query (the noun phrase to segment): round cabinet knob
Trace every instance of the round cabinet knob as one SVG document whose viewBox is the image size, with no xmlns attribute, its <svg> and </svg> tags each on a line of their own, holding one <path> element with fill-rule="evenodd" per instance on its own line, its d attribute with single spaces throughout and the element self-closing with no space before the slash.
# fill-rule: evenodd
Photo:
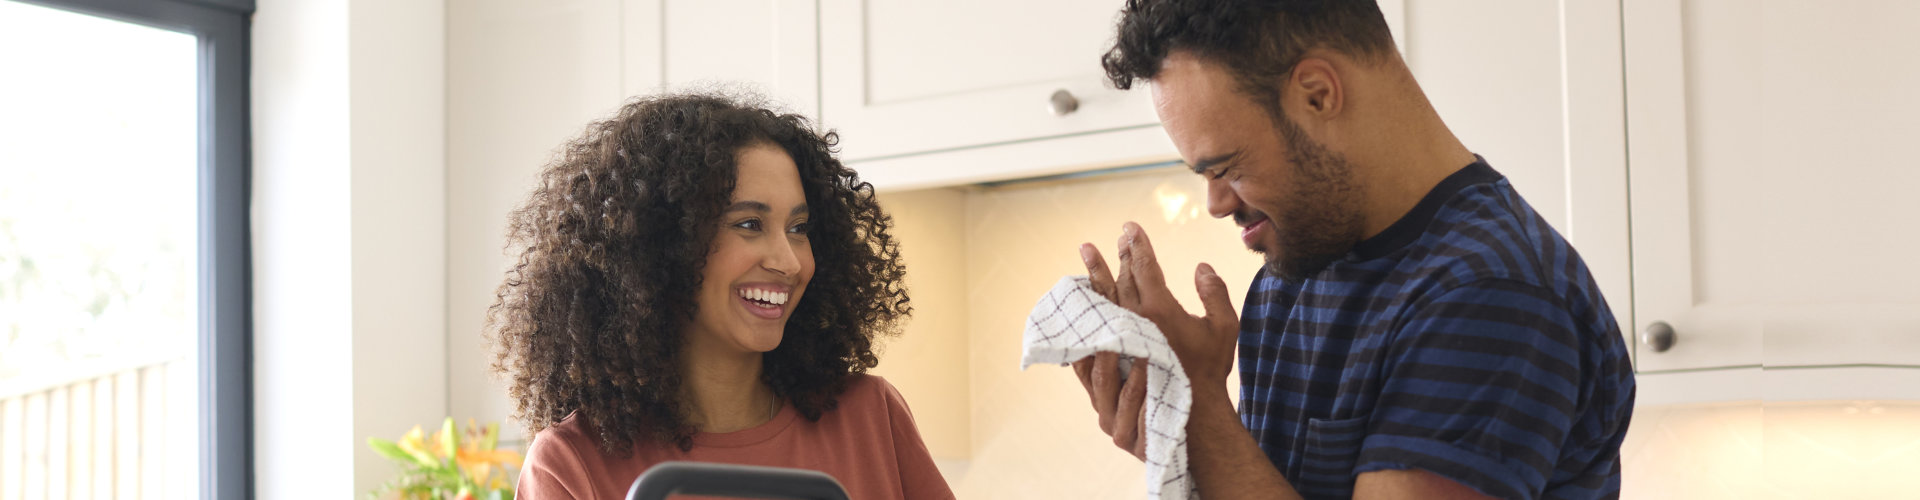
<svg viewBox="0 0 1920 500">
<path fill-rule="evenodd" d="M 1049 100 L 1049 109 L 1052 114 L 1056 116 L 1064 116 L 1073 113 L 1078 109 L 1079 103 L 1078 99 L 1065 89 L 1059 89 L 1052 93 Z"/>
<path fill-rule="evenodd" d="M 1677 340 L 1676 332 L 1669 324 L 1663 321 L 1657 321 L 1644 328 L 1640 336 L 1640 341 L 1651 348 L 1655 352 L 1664 352 L 1670 350 Z"/>
</svg>

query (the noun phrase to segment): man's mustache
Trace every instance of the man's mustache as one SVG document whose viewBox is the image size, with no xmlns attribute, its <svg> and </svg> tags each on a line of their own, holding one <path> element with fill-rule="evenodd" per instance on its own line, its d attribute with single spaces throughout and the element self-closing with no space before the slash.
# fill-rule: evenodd
<svg viewBox="0 0 1920 500">
<path fill-rule="evenodd" d="M 1237 211 L 1232 214 L 1232 218 L 1236 225 L 1243 228 L 1269 218 L 1264 214 L 1256 211 L 1248 210 L 1243 211 Z"/>
</svg>

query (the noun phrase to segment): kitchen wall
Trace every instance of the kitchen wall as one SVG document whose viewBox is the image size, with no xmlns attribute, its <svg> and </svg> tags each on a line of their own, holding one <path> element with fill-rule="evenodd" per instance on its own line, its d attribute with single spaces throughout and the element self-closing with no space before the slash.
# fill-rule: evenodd
<svg viewBox="0 0 1920 500">
<path fill-rule="evenodd" d="M 926 439 L 960 498 L 1141 498 L 1144 494 L 1143 465 L 1115 447 L 1099 429 L 1085 393 L 1068 367 L 1044 366 L 1019 370 L 1024 321 L 1034 302 L 1063 275 L 1085 273 L 1076 248 L 1091 241 L 1112 261 L 1121 223 L 1138 221 L 1153 241 L 1175 295 L 1192 312 L 1202 312 L 1190 278 L 1198 262 L 1212 263 L 1233 290 L 1245 290 L 1261 261 L 1243 248 L 1233 223 L 1206 216 L 1202 179 L 1178 167 L 1078 179 L 988 188 L 955 188 L 885 194 L 881 201 L 895 217 L 908 265 L 917 318 L 884 354 L 878 372 L 897 385 L 912 406 Z M 919 379 L 965 382 L 921 383 Z"/>
<path fill-rule="evenodd" d="M 1656 406 L 1637 409 L 1623 451 L 1623 499 L 1681 498 L 1698 499 L 1805 498 L 1909 498 L 1920 489 L 1920 477 L 1912 473 L 1920 468 L 1920 401 L 1830 401 L 1762 404 L 1753 402 Z"/>
<path fill-rule="evenodd" d="M 252 22 L 252 310 L 253 498 L 352 497 L 362 495 L 390 479 L 398 468 L 365 445 L 368 436 L 396 437 L 414 425 L 431 425 L 447 415 L 448 370 L 446 323 L 447 249 L 445 49 L 443 4 L 435 2 L 264 0 Z"/>
<path fill-rule="evenodd" d="M 900 240 L 902 255 L 908 266 L 907 284 L 914 311 L 901 336 L 884 342 L 881 348 L 882 363 L 873 372 L 887 379 L 906 396 L 925 443 L 945 474 L 953 478 L 965 473 L 972 444 L 969 414 L 971 404 L 968 349 L 969 338 L 967 304 L 970 289 L 966 264 L 966 193 L 958 189 L 939 189 L 893 194 L 881 198 L 896 222 L 891 234 Z"/>
<path fill-rule="evenodd" d="M 447 412 L 454 417 L 501 421 L 512 411 L 503 385 L 490 373 L 491 352 L 481 336 L 487 309 L 495 300 L 494 293 L 511 261 L 504 249 L 507 214 L 530 195 L 539 171 L 557 147 L 586 128 L 589 122 L 609 115 L 628 97 L 620 90 L 619 16 L 590 10 L 590 2 L 515 2 L 449 1 L 446 16 L 446 166 L 446 240 Z M 520 425 L 509 420 L 502 425 L 503 442 L 524 443 Z M 512 43 L 486 43 L 503 37 Z"/>
</svg>

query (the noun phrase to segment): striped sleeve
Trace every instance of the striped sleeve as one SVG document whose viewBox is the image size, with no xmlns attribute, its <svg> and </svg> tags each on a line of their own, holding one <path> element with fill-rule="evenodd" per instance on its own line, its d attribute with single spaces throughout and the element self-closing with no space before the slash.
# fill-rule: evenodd
<svg viewBox="0 0 1920 500">
<path fill-rule="evenodd" d="M 1553 473 L 1562 445 L 1575 422 L 1581 362 L 1577 322 L 1559 299 L 1541 286 L 1494 278 L 1465 284 L 1428 301 L 1396 332 L 1382 374 L 1381 391 L 1353 472 L 1357 474 L 1375 470 L 1421 469 L 1447 477 L 1495 498 L 1529 499 L 1538 497 Z"/>
</svg>

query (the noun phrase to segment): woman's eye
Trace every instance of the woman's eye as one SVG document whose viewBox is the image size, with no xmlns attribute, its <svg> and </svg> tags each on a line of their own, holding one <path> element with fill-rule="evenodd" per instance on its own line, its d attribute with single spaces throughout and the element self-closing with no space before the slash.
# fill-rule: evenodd
<svg viewBox="0 0 1920 500">
<path fill-rule="evenodd" d="M 758 219 L 747 219 L 733 224 L 733 227 L 740 229 L 751 231 L 761 231 L 761 221 Z"/>
<path fill-rule="evenodd" d="M 803 235 L 808 234 L 811 228 L 811 224 L 808 222 L 800 222 L 789 228 L 788 232 L 792 234 L 798 234 Z"/>
</svg>

